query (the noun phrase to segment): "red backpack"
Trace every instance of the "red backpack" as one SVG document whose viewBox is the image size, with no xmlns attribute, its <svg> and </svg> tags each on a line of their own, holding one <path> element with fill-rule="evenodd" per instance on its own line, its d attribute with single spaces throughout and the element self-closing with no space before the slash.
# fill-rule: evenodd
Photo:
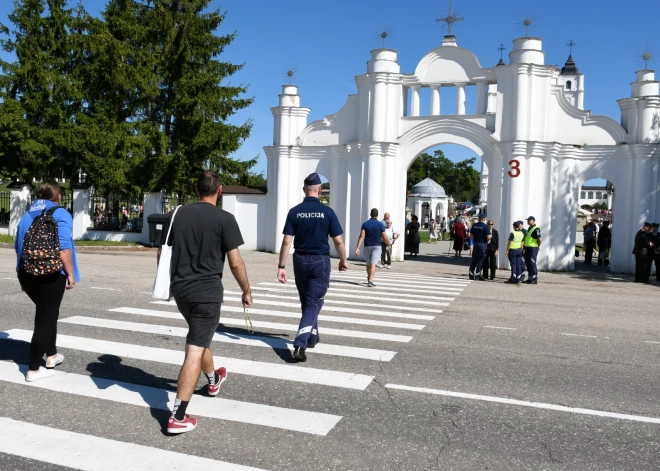
<svg viewBox="0 0 660 471">
<path fill-rule="evenodd" d="M 52 215 L 61 206 L 56 206 L 47 210 L 45 208 L 41 214 L 34 219 L 23 240 L 21 267 L 27 274 L 35 276 L 43 276 L 58 273 L 64 268 L 60 257 L 61 251 L 59 242 L 59 238 L 57 222 Z"/>
</svg>

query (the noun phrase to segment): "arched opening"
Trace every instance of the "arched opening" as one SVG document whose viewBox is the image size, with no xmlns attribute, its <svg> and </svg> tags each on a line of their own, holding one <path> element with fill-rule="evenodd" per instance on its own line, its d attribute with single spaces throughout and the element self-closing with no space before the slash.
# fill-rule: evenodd
<svg viewBox="0 0 660 471">
<path fill-rule="evenodd" d="M 322 186 L 320 200 L 324 205 L 329 206 L 331 205 L 331 189 L 329 180 L 323 175 L 319 174 L 322 182 Z"/>
<path fill-rule="evenodd" d="M 572 84 L 571 80 L 568 80 L 566 83 L 566 90 L 571 90 L 572 86 Z"/>
<path fill-rule="evenodd" d="M 586 266 L 600 266 L 609 271 L 612 243 L 611 231 L 614 217 L 614 186 L 612 182 L 603 178 L 587 179 L 582 184 L 579 191 L 579 197 L 575 214 L 575 268 L 579 270 Z"/>
<path fill-rule="evenodd" d="M 423 256 L 436 257 L 446 254 L 450 248 L 448 240 L 443 245 L 425 243 L 430 240 L 430 222 L 434 221 L 436 238 L 440 239 L 441 225 L 444 218 L 447 233 L 449 228 L 448 222 L 457 216 L 464 218 L 471 223 L 481 197 L 481 157 L 472 150 L 464 146 L 455 144 L 445 144 L 432 147 L 418 154 L 407 169 L 406 196 L 406 204 L 408 220 L 415 214 L 421 227 L 419 253 Z"/>
</svg>

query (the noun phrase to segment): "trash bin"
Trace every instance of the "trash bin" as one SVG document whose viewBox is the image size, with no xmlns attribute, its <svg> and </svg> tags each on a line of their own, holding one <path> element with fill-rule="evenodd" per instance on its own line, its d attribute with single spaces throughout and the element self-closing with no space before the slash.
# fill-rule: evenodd
<svg viewBox="0 0 660 471">
<path fill-rule="evenodd" d="M 167 225 L 170 215 L 168 214 L 159 214 L 155 213 L 148 216 L 147 219 L 149 226 L 149 238 L 152 248 L 154 245 L 160 247 L 161 243 L 161 234 Z"/>
</svg>

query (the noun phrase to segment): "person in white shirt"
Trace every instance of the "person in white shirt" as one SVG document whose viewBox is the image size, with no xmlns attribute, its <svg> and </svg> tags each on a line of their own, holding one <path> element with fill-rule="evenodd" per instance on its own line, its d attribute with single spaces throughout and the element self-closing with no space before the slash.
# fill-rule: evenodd
<svg viewBox="0 0 660 471">
<path fill-rule="evenodd" d="M 399 236 L 398 232 L 395 231 L 391 220 L 387 219 L 385 221 L 385 232 L 391 244 L 388 248 L 384 243 L 381 243 L 382 247 L 381 256 L 381 263 L 380 267 L 390 269 L 391 267 L 391 260 L 392 246 Z"/>
</svg>

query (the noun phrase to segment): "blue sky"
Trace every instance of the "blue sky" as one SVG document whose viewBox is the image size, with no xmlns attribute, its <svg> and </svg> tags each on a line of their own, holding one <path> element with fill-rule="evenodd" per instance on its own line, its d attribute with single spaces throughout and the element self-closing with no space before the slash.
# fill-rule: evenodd
<svg viewBox="0 0 660 471">
<path fill-rule="evenodd" d="M 310 122 L 336 112 L 344 104 L 347 95 L 356 92 L 354 76 L 365 73 L 370 50 L 381 46 L 375 38 L 386 25 L 394 32 L 386 47 L 396 49 L 403 72 L 412 72 L 423 56 L 441 43 L 444 32 L 434 19 L 446 14 L 450 2 L 425 0 L 406 2 L 390 0 L 335 0 L 328 2 L 293 0 L 278 2 L 271 0 L 226 0 L 213 2 L 213 6 L 227 11 L 226 21 L 221 25 L 221 33 L 237 31 L 237 38 L 220 59 L 245 63 L 245 69 L 232 78 L 233 83 L 249 84 L 249 94 L 255 97 L 254 105 L 234 117 L 237 122 L 252 118 L 254 122 L 252 135 L 234 157 L 245 159 L 260 155 L 259 171 L 265 171 L 266 163 L 263 147 L 272 143 L 272 116 L 269 108 L 277 105 L 277 97 L 284 81 L 282 75 L 292 64 L 298 68 L 294 82 L 299 88 L 303 106 L 311 107 Z M 547 64 L 563 65 L 568 55 L 567 42 L 572 38 L 577 44 L 573 54 L 580 71 L 585 74 L 585 109 L 620 120 L 620 114 L 616 100 L 629 96 L 635 70 L 642 68 L 636 60 L 646 47 L 660 47 L 657 24 L 660 13 L 660 1 L 636 0 L 617 4 L 594 0 L 543 2 L 525 0 L 456 0 L 453 5 L 465 19 L 454 30 L 459 45 L 475 52 L 483 67 L 494 66 L 499 59 L 498 47 L 502 42 L 510 51 L 513 39 L 525 35 L 518 26 L 524 16 L 534 14 L 537 22 L 529 35 L 543 37 Z M 456 159 L 470 157 L 472 152 L 457 146 L 442 146 L 449 158 Z M 85 7 L 95 15 L 103 9 L 106 0 L 82 0 Z M 0 19 L 5 23 L 12 1 L 0 0 Z"/>
</svg>

